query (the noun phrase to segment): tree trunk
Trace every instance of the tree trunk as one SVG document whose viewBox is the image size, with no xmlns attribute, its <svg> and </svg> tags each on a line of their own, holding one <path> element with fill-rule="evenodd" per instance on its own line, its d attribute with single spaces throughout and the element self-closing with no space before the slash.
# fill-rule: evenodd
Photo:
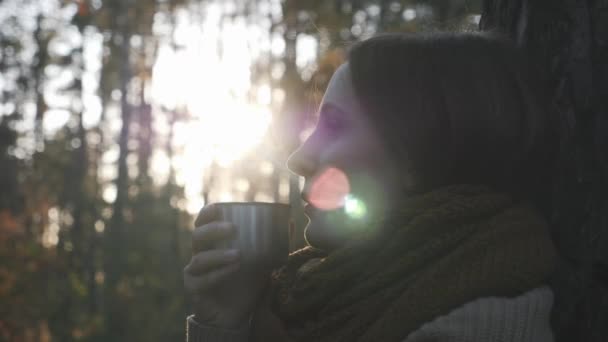
<svg viewBox="0 0 608 342">
<path fill-rule="evenodd" d="M 560 128 L 560 157 L 555 176 L 555 188 L 552 215 L 552 224 L 554 239 L 563 259 L 552 283 L 556 296 L 552 322 L 557 341 L 605 341 L 608 334 L 608 197 L 608 108 L 608 0 L 564 0 L 542 1 L 514 0 L 485 0 L 480 27 L 484 30 L 495 30 L 505 33 L 517 42 L 544 73 Z"/>
<path fill-rule="evenodd" d="M 104 250 L 105 288 L 104 294 L 105 300 L 105 314 L 107 326 L 107 331 L 112 338 L 126 336 L 126 319 L 116 289 L 122 277 L 125 251 L 125 209 L 127 200 L 129 180 L 127 164 L 127 157 L 129 153 L 128 143 L 130 138 L 131 112 L 131 107 L 129 103 L 129 84 L 131 80 L 130 53 L 130 35 L 129 10 L 131 6 L 131 1 L 126 0 L 118 4 L 116 13 L 120 16 L 119 26 L 121 39 L 120 54 L 121 66 L 120 71 L 121 111 L 122 125 L 119 137 L 118 175 L 115 182 L 116 190 L 116 197 L 113 207 L 111 222 L 105 233 Z"/>
<path fill-rule="evenodd" d="M 39 152 L 43 150 L 44 146 L 44 136 L 43 123 L 44 115 L 47 110 L 47 104 L 45 100 L 44 93 L 45 76 L 44 71 L 49 62 L 49 53 L 48 49 L 49 39 L 46 37 L 42 26 L 43 16 L 39 15 L 37 18 L 37 25 L 34 34 L 34 39 L 37 49 L 32 67 L 33 89 L 33 95 L 35 100 L 36 108 L 34 131 L 34 137 L 35 149 Z M 31 224 L 26 225 L 25 232 L 29 239 L 34 239 L 41 235 L 44 230 L 44 223 L 37 220 L 32 220 Z M 40 172 L 36 172 L 39 168 L 38 163 L 33 163 L 33 169 L 36 174 Z M 39 191 L 41 197 L 44 191 Z"/>
<path fill-rule="evenodd" d="M 35 140 L 36 148 L 39 152 L 43 147 L 44 143 L 43 120 L 47 107 L 43 92 L 44 76 L 44 70 L 48 63 L 49 58 L 48 51 L 48 46 L 49 40 L 44 37 L 42 21 L 44 16 L 39 15 L 37 19 L 37 25 L 34 34 L 34 39 L 38 50 L 37 51 L 35 57 L 35 62 L 33 66 L 34 92 L 36 105 L 35 128 Z"/>
<path fill-rule="evenodd" d="M 152 106 L 147 101 L 145 94 L 153 66 L 149 65 L 148 58 L 149 51 L 148 44 L 156 44 L 156 42 L 143 37 L 143 42 L 138 56 L 140 89 L 138 109 L 136 113 L 137 114 L 138 134 L 138 170 L 139 186 L 143 188 L 149 187 L 152 181 L 149 174 L 150 160 L 152 156 L 154 136 L 152 110 Z"/>
<path fill-rule="evenodd" d="M 285 92 L 285 96 L 282 112 L 284 116 L 280 121 L 283 128 L 284 137 L 288 152 L 294 151 L 300 143 L 299 134 L 303 129 L 305 122 L 305 108 L 303 96 L 304 88 L 303 82 L 298 72 L 296 63 L 298 27 L 297 22 L 297 10 L 295 1 L 286 1 L 283 5 L 283 14 L 285 25 L 284 37 L 285 43 L 285 51 L 283 62 L 285 66 L 285 70 L 281 82 L 281 86 Z M 301 197 L 300 196 L 299 177 L 290 172 L 289 177 L 289 200 L 292 210 L 292 216 L 295 221 L 294 240 L 293 244 L 290 248 L 295 249 L 304 246 L 304 241 L 303 234 L 306 223 L 306 218 L 303 213 Z"/>
</svg>

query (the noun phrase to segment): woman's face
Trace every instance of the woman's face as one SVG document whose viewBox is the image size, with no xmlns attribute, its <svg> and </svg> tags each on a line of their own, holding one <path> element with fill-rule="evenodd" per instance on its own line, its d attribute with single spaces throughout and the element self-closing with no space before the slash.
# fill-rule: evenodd
<svg viewBox="0 0 608 342">
<path fill-rule="evenodd" d="M 305 232 L 306 240 L 313 246 L 326 250 L 335 249 L 362 229 L 375 229 L 369 225 L 372 218 L 382 214 L 396 198 L 402 180 L 398 179 L 396 165 L 389 156 L 385 146 L 355 97 L 348 64 L 343 64 L 333 75 L 320 106 L 319 120 L 312 134 L 288 159 L 288 168 L 306 179 L 301 197 L 307 202 L 305 212 L 310 220 Z"/>
</svg>

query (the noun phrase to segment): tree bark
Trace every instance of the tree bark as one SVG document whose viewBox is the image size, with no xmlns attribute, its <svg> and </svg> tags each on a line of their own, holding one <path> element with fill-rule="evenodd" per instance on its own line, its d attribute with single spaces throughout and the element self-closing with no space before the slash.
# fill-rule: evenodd
<svg viewBox="0 0 608 342">
<path fill-rule="evenodd" d="M 560 129 L 560 154 L 555 176 L 555 190 L 553 195 L 552 226 L 554 239 L 563 259 L 552 283 L 556 296 L 552 322 L 557 341 L 604 341 L 608 335 L 608 270 L 608 157 L 608 38 L 608 0 L 554 0 L 550 1 L 506 0 L 484 0 L 480 29 L 502 32 L 512 38 L 529 56 L 544 74 L 547 88 Z"/>
</svg>

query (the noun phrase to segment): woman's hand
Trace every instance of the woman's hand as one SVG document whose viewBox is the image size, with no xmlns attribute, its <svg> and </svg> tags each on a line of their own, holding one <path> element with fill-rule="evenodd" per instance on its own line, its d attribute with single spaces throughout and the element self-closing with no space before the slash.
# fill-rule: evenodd
<svg viewBox="0 0 608 342">
<path fill-rule="evenodd" d="M 233 238 L 236 233 L 234 227 L 230 222 L 218 221 L 219 211 L 212 205 L 208 205 L 201 210 L 196 220 L 192 238 L 192 257 L 189 264 L 184 268 L 184 282 L 186 290 L 192 297 L 195 310 L 195 320 L 201 323 L 224 328 L 239 328 L 249 323 L 249 319 L 255 308 L 259 296 L 262 292 L 265 282 L 257 282 L 239 281 L 240 259 L 240 254 L 238 249 L 217 248 L 219 245 Z"/>
</svg>

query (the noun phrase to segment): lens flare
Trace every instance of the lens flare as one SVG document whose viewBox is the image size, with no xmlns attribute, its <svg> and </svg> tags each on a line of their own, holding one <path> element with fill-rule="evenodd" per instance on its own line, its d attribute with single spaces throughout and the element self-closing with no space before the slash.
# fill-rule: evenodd
<svg viewBox="0 0 608 342">
<path fill-rule="evenodd" d="M 309 196 L 310 203 L 315 207 L 322 210 L 328 211 L 340 209 L 351 219 L 356 220 L 362 220 L 368 215 L 368 209 L 366 205 L 362 200 L 351 193 L 351 186 L 347 176 L 342 170 L 334 167 L 330 167 L 323 171 L 313 180 Z"/>
<path fill-rule="evenodd" d="M 350 194 L 345 197 L 344 202 L 344 210 L 346 214 L 350 217 L 354 219 L 361 219 L 365 217 L 367 213 L 367 209 L 363 201 Z"/>
<path fill-rule="evenodd" d="M 317 208 L 323 210 L 333 210 L 344 206 L 346 197 L 350 192 L 350 183 L 345 173 L 339 169 L 334 167 L 330 167 L 325 170 L 317 177 L 312 182 L 309 197 L 310 203 Z"/>
</svg>

